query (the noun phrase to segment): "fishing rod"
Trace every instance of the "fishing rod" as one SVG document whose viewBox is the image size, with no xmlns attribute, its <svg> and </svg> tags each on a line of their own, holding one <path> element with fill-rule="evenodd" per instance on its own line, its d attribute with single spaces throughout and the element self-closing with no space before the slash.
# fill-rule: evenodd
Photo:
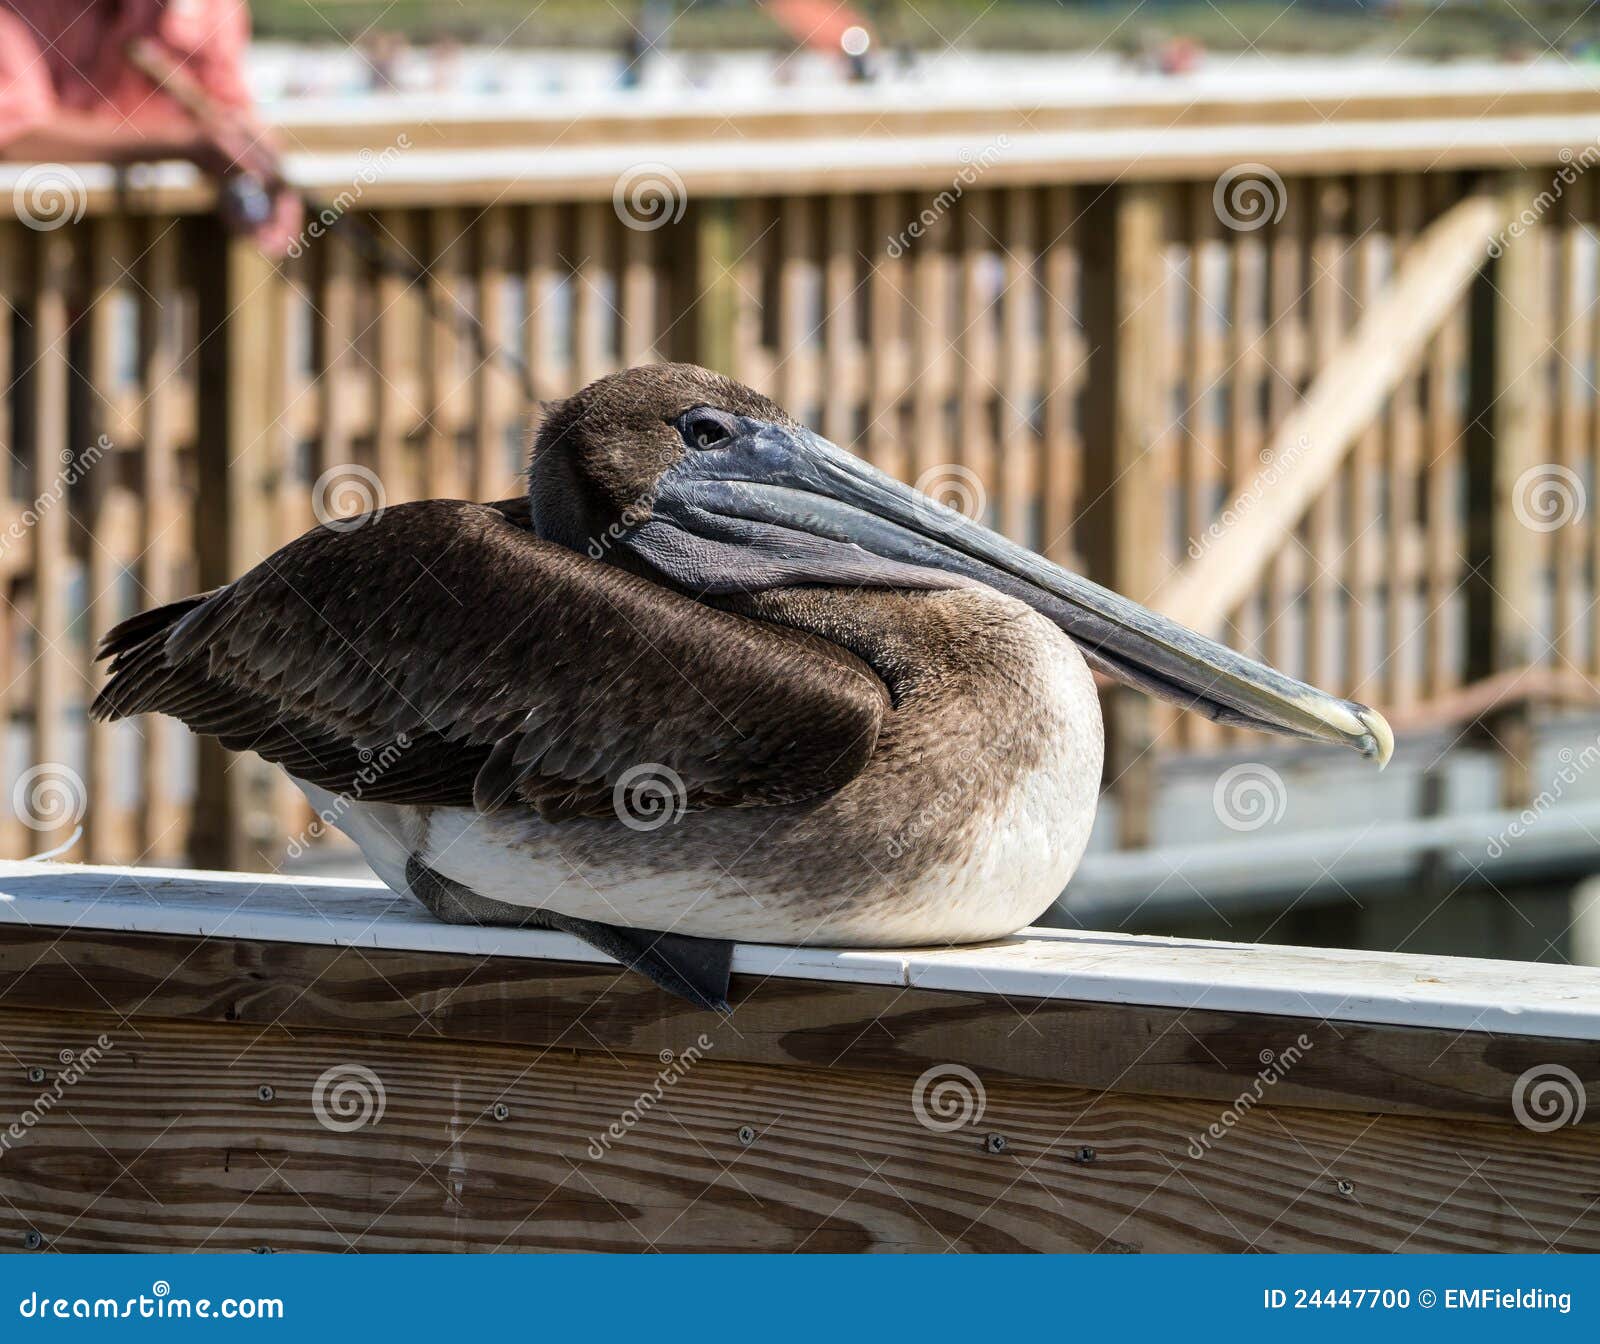
<svg viewBox="0 0 1600 1344">
<path fill-rule="evenodd" d="M 517 378 L 529 402 L 539 401 L 532 366 L 490 336 L 481 319 L 452 294 L 441 295 L 427 282 L 429 272 L 398 245 L 378 233 L 369 223 L 299 188 L 283 175 L 275 155 L 260 146 L 259 135 L 235 110 L 218 103 L 157 41 L 136 37 L 123 49 L 130 63 L 187 111 L 234 169 L 220 177 L 222 214 L 241 229 L 256 229 L 271 220 L 276 194 L 286 190 L 298 195 L 310 212 L 333 219 L 325 231 L 375 269 L 403 279 L 419 292 L 432 318 L 471 338 L 481 363 L 496 362 Z"/>
</svg>

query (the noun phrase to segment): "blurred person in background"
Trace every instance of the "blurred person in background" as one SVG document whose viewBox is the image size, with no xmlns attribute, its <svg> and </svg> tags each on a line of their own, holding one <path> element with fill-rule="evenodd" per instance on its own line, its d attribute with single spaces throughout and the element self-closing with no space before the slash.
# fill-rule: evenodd
<svg viewBox="0 0 1600 1344">
<path fill-rule="evenodd" d="M 259 119 L 244 80 L 243 63 L 249 39 L 249 14 L 244 0 L 0 0 L 0 159 L 27 162 L 107 162 L 117 165 L 173 158 L 186 159 L 223 182 L 223 215 L 233 227 L 249 232 L 269 255 L 282 255 L 298 228 L 301 204 L 282 178 L 278 156 Z M 132 58 L 139 45 L 176 70 L 220 113 L 215 124 L 204 123 L 178 98 L 158 87 Z"/>
</svg>

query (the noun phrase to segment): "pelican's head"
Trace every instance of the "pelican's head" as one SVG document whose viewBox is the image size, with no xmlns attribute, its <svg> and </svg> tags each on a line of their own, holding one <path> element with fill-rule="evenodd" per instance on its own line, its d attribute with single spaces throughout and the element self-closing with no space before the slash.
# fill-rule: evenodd
<svg viewBox="0 0 1600 1344">
<path fill-rule="evenodd" d="M 670 364 L 637 368 L 602 379 L 550 410 L 536 440 L 529 484 L 534 526 L 539 535 L 601 560 L 639 570 L 695 598 L 803 585 L 933 588 L 979 582 L 1029 603 L 1074 639 L 1091 665 L 1131 685 L 1218 720 L 1348 746 L 1384 764 L 1392 751 L 1393 735 L 1380 713 L 1309 686 L 1072 573 L 893 479 L 802 426 L 770 400 L 732 380 L 695 366 Z"/>
</svg>

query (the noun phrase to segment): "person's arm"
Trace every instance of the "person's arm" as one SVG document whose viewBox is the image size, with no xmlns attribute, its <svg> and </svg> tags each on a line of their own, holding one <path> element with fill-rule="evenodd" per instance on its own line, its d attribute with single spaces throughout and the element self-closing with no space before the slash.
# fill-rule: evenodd
<svg viewBox="0 0 1600 1344">
<path fill-rule="evenodd" d="M 45 161 L 126 163 L 164 159 L 186 159 L 214 171 L 220 160 L 207 137 L 195 128 L 176 125 L 158 135 L 131 134 L 125 127 L 87 113 L 58 108 L 47 122 L 21 131 L 0 144 L 0 158 L 9 161 Z"/>
</svg>

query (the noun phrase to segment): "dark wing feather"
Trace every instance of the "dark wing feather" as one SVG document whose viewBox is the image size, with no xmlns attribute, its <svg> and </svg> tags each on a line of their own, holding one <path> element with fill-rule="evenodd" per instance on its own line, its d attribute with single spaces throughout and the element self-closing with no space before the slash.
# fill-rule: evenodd
<svg viewBox="0 0 1600 1344">
<path fill-rule="evenodd" d="M 860 771 L 874 750 L 889 698 L 881 681 L 854 655 L 811 635 L 706 607 L 664 587 L 537 538 L 525 527 L 525 506 L 429 501 L 390 508 L 353 531 L 316 528 L 224 588 L 136 616 L 108 633 L 99 656 L 111 659 L 110 676 L 92 711 L 100 719 L 164 712 L 236 750 L 252 750 L 321 787 L 375 801 L 491 806 L 532 803 L 544 816 L 601 815 L 612 808 L 612 789 L 636 765 L 664 766 L 682 777 L 689 807 L 766 805 L 800 801 L 836 789 Z"/>
</svg>

